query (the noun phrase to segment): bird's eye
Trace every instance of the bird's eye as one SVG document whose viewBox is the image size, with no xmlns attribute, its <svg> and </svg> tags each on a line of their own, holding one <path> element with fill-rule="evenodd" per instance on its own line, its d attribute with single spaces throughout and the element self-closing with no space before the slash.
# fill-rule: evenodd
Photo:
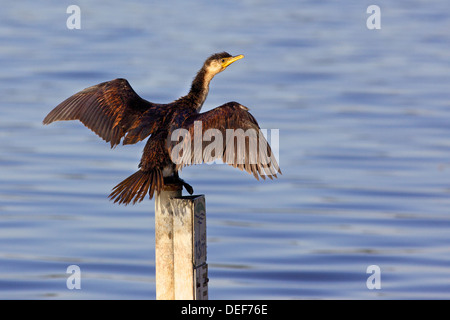
<svg viewBox="0 0 450 320">
<path fill-rule="evenodd" d="M 225 59 L 221 59 L 221 62 L 224 63 L 225 61 Z"/>
</svg>

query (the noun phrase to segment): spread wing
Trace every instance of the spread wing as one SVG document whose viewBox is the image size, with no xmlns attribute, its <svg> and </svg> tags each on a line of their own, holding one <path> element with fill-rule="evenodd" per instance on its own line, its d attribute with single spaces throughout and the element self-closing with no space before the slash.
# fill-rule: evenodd
<svg viewBox="0 0 450 320">
<path fill-rule="evenodd" d="M 274 154 L 266 139 L 262 133 L 256 119 L 249 113 L 247 108 L 236 102 L 230 102 L 212 110 L 199 114 L 190 115 L 184 119 L 180 119 L 174 123 L 182 123 L 179 128 L 172 128 L 168 137 L 169 153 L 178 170 L 185 166 L 221 159 L 225 163 L 241 170 L 245 170 L 259 180 L 259 176 L 265 179 L 266 175 L 271 179 L 281 172 Z"/>
<path fill-rule="evenodd" d="M 87 88 L 73 95 L 61 103 L 50 112 L 45 118 L 43 123 L 48 124 L 55 121 L 72 120 L 78 120 L 94 132 L 113 147 L 120 143 L 121 139 L 127 134 L 123 143 L 126 144 L 135 143 L 147 137 L 156 127 L 162 108 L 141 98 L 133 89 L 127 80 L 123 79 L 116 79 L 110 81 L 101 83 Z"/>
</svg>

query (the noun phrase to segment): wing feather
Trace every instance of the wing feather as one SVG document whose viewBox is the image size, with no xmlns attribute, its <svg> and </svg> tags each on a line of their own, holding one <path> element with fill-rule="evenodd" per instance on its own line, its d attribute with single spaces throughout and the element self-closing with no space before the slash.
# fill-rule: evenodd
<svg viewBox="0 0 450 320">
<path fill-rule="evenodd" d="M 55 121 L 74 120 L 80 121 L 104 140 L 111 143 L 111 147 L 116 146 L 126 134 L 131 132 L 129 139 L 127 139 L 128 135 L 124 138 L 124 143 L 134 143 L 144 139 L 155 130 L 164 109 L 154 104 L 143 99 L 135 92 L 126 79 L 117 79 L 101 83 L 87 88 L 73 95 L 61 103 L 50 112 L 45 118 L 43 124 L 49 124 Z"/>
<path fill-rule="evenodd" d="M 203 162 L 207 162 L 220 159 L 225 163 L 253 175 L 257 180 L 260 176 L 263 180 L 267 176 L 271 179 L 281 172 L 276 159 L 255 118 L 249 113 L 247 108 L 236 102 L 230 102 L 207 112 L 188 116 L 181 120 L 182 125 L 178 128 L 172 128 L 169 137 L 172 137 L 172 134 L 175 129 L 184 129 L 184 134 L 179 134 L 182 138 L 182 142 L 176 141 L 169 141 L 169 153 L 172 157 L 172 161 L 177 164 L 177 171 L 185 166 L 199 163 L 199 159 Z M 217 135 L 214 139 L 222 138 L 222 146 L 223 150 L 214 150 L 214 154 L 211 153 L 205 154 L 205 149 L 216 140 L 211 140 L 211 133 L 210 129 L 216 130 Z M 202 155 L 194 154 L 197 152 L 195 147 L 199 126 L 201 126 L 201 149 Z M 174 148 L 178 143 L 183 144 L 181 147 Z"/>
</svg>

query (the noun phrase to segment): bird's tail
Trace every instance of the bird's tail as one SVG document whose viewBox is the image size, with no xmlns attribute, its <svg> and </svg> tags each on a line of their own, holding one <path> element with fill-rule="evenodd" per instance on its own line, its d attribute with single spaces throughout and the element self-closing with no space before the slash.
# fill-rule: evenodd
<svg viewBox="0 0 450 320">
<path fill-rule="evenodd" d="M 160 193 L 164 185 L 163 176 L 161 170 L 155 169 L 151 171 L 145 171 L 139 170 L 124 180 L 114 187 L 109 197 L 115 203 L 124 204 L 126 205 L 132 202 L 134 204 L 143 200 L 148 191 L 150 199 L 152 199 L 154 192 Z"/>
</svg>

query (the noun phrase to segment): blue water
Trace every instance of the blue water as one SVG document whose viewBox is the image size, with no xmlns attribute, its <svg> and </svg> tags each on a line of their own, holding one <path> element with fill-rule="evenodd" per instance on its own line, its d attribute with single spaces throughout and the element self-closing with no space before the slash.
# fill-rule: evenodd
<svg viewBox="0 0 450 320">
<path fill-rule="evenodd" d="M 154 202 L 147 200 L 137 206 L 116 206 L 106 199 L 112 187 L 136 170 L 144 144 L 111 148 L 77 121 L 42 126 L 42 120 L 51 109 L 70 95 L 88 86 L 119 77 L 127 78 L 141 96 L 153 102 L 169 102 L 188 92 L 190 82 L 205 58 L 215 52 L 225 51 L 246 56 L 214 79 L 204 111 L 233 100 L 249 107 L 263 129 L 279 129 L 279 160 L 284 175 L 274 181 L 258 182 L 250 176 L 226 165 L 203 165 L 183 169 L 181 176 L 193 185 L 196 193 L 206 195 L 208 232 L 209 299 L 450 299 L 450 20 L 447 1 L 306 1 L 208 1 L 186 2 L 112 1 L 96 3 L 89 1 L 21 1 L 2 3 L 0 22 L 0 299 L 155 299 L 154 234 Z M 81 30 L 68 30 L 66 8 L 73 3 L 81 7 Z M 381 30 L 368 30 L 366 8 L 373 3 L 381 7 Z M 81 290 L 68 290 L 66 267 L 74 264 L 81 268 Z M 372 264 L 380 267 L 381 289 L 368 290 L 366 268 Z"/>
</svg>

